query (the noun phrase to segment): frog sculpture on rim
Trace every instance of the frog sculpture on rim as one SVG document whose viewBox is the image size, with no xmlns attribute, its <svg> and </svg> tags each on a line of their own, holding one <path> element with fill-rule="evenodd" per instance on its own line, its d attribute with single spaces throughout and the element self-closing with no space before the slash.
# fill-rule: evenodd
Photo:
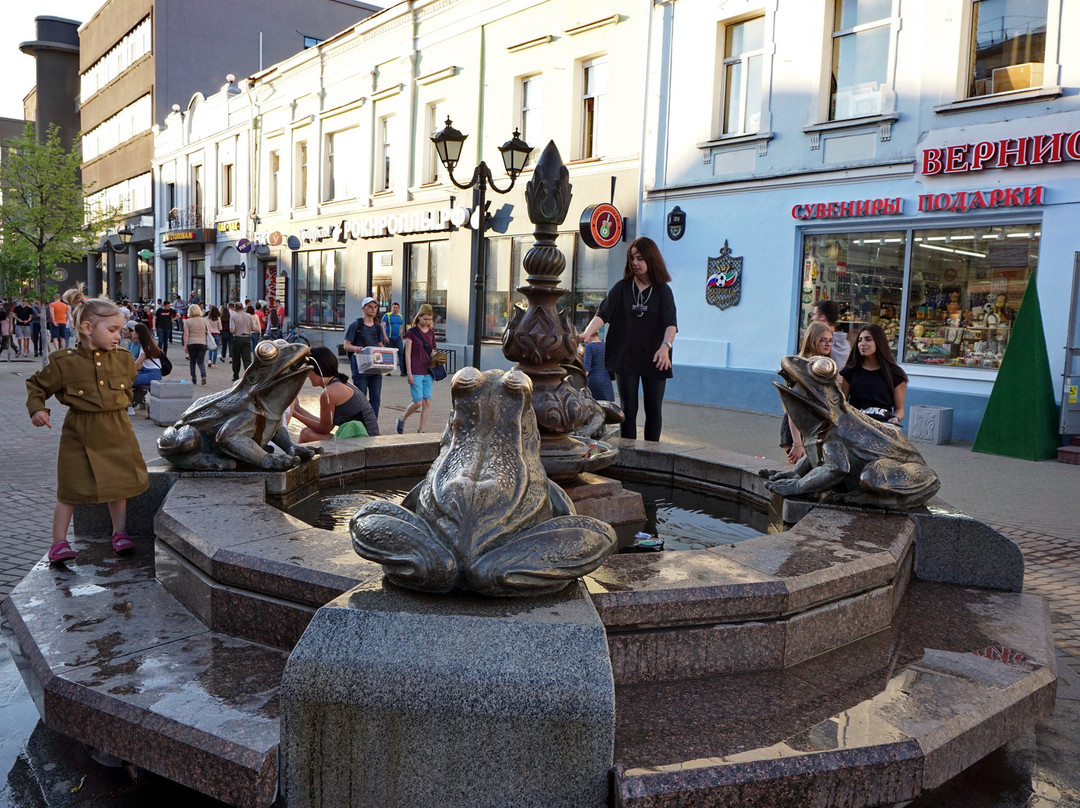
<svg viewBox="0 0 1080 808">
<path fill-rule="evenodd" d="M 922 505 L 931 499 L 941 486 L 937 475 L 898 427 L 880 423 L 852 407 L 846 401 L 837 382 L 837 367 L 831 358 L 787 356 L 782 359 L 779 373 L 785 383 L 774 382 L 780 393 L 785 411 L 802 435 L 806 454 L 792 471 L 762 471 L 768 489 L 783 496 L 815 497 L 823 501 L 904 510 Z"/>
<path fill-rule="evenodd" d="M 451 381 L 452 409 L 438 455 L 424 481 L 416 486 L 399 505 L 381 500 L 364 504 L 349 523 L 354 550 L 362 557 L 381 564 L 390 582 L 414 590 L 444 593 L 456 588 L 491 596 L 531 596 L 559 591 L 577 577 L 593 572 L 616 547 L 617 538 L 611 526 L 595 518 L 575 514 L 573 503 L 559 486 L 548 479 L 540 455 L 540 436 L 532 403 L 532 381 L 522 371 L 485 371 L 465 366 Z"/>
</svg>

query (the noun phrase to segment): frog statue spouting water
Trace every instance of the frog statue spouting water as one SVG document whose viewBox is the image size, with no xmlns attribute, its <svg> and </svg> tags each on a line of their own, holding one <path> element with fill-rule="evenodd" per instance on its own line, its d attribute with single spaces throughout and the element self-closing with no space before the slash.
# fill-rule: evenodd
<svg viewBox="0 0 1080 808">
<path fill-rule="evenodd" d="M 522 371 L 481 371 L 468 366 L 457 373 L 451 382 L 452 408 L 439 453 L 424 481 L 416 486 L 399 505 L 383 501 L 369 502 L 360 508 L 349 523 L 355 551 L 364 558 L 381 563 L 389 581 L 404 587 L 427 592 L 448 592 L 454 588 L 495 596 L 528 596 L 558 591 L 575 578 L 593 571 L 616 547 L 616 535 L 610 526 L 594 518 L 577 515 L 565 491 L 547 478 L 540 457 L 540 437 L 531 401 L 532 382 Z"/>
<path fill-rule="evenodd" d="M 266 470 L 285 470 L 313 457 L 319 449 L 294 444 L 282 420 L 284 412 L 300 391 L 311 369 L 310 350 L 306 345 L 267 340 L 257 344 L 252 364 L 231 388 L 199 399 L 192 404 L 171 427 L 167 428 L 157 442 L 159 454 L 175 468 L 197 470 L 233 470 L 239 461 Z M 284 454 L 275 452 L 271 443 L 281 449 Z"/>
<path fill-rule="evenodd" d="M 788 415 L 803 436 L 805 454 L 793 471 L 761 473 L 768 478 L 767 489 L 785 496 L 818 496 L 821 500 L 902 510 L 919 506 L 931 499 L 940 487 L 938 476 L 928 467 L 920 454 L 898 428 L 878 422 L 848 405 L 837 382 L 837 367 L 831 358 L 787 356 L 782 359 L 780 374 L 785 384 L 775 382 Z"/>
</svg>

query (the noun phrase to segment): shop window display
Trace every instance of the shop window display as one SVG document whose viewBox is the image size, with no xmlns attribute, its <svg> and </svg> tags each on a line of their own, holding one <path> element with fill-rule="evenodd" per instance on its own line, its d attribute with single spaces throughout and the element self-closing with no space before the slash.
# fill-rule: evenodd
<svg viewBox="0 0 1080 808">
<path fill-rule="evenodd" d="M 895 354 L 899 344 L 900 320 L 903 298 L 903 278 L 906 256 L 907 234 L 903 231 L 892 232 L 807 235 L 804 239 L 800 325 L 803 330 L 810 321 L 815 303 L 832 298 L 839 304 L 841 314 L 836 338 L 851 340 L 862 324 L 873 323 L 881 325 Z"/>
<path fill-rule="evenodd" d="M 903 362 L 987 368 L 998 367 L 1007 346 L 1016 313 L 1037 264 L 1040 231 L 1036 225 L 1011 225 L 995 227 L 914 231 L 905 345 Z"/>
<path fill-rule="evenodd" d="M 800 329 L 806 329 L 817 301 L 834 298 L 841 308 L 840 331 L 853 336 L 864 322 L 881 324 L 896 356 L 904 363 L 994 369 L 1000 365 L 1020 303 L 1037 264 L 1040 230 L 1037 224 L 878 232 L 804 235 L 801 281 Z"/>
</svg>

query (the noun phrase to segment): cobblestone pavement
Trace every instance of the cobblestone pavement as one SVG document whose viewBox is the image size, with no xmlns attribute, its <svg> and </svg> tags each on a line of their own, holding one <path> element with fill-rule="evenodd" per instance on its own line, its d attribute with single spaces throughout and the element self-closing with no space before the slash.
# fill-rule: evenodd
<svg viewBox="0 0 1080 808">
<path fill-rule="evenodd" d="M 968 444 L 945 446 L 919 445 L 923 454 L 942 479 L 941 497 L 963 512 L 987 522 L 1019 543 L 1026 560 L 1025 590 L 1045 597 L 1050 605 L 1059 661 L 1073 670 L 1061 669 L 1056 714 L 1031 733 L 1026 733 L 946 785 L 912 804 L 912 808 L 1063 808 L 1080 806 L 1080 777 L 1075 757 L 1080 744 L 1080 573 L 1080 467 L 1051 462 L 1035 463 L 972 453 Z M 4 505 L 0 526 L 0 597 L 4 597 L 48 548 L 51 512 L 55 497 L 55 460 L 64 408 L 51 401 L 54 429 L 34 429 L 25 410 L 25 378 L 37 368 L 35 361 L 0 362 L 0 493 Z M 773 460 L 779 468 L 786 460 L 777 445 L 779 417 L 668 401 L 664 408 L 664 441 L 714 445 Z M 380 422 L 388 433 L 410 400 L 406 381 L 395 373 L 385 378 Z M 100 785 L 86 789 L 88 803 L 106 807 L 163 803 L 142 790 L 136 795 Z M 155 442 L 162 430 L 138 413 L 131 419 L 146 458 L 157 458 Z M 428 432 L 441 432 L 449 411 L 449 383 L 437 383 Z M 17 709 L 28 713 L 16 723 L 28 733 L 37 723 L 27 699 L 15 699 L 3 707 L 4 724 Z M 208 385 L 195 388 L 196 397 L 229 386 L 231 369 L 221 366 L 208 370 Z M 38 725 L 35 733 L 51 754 L 65 756 L 65 739 Z M 0 753 L 8 746 L 14 755 L 25 745 L 18 729 L 0 730 Z M 39 806 L 38 797 L 26 801 L 0 788 L 0 806 Z M 172 379 L 182 379 L 186 375 L 178 345 L 171 352 L 176 366 Z M 304 395 L 311 408 L 317 408 L 316 393 L 308 387 Z M 170 799 L 183 789 L 164 784 Z M 410 418 L 410 431 L 418 427 L 418 417 Z"/>
</svg>

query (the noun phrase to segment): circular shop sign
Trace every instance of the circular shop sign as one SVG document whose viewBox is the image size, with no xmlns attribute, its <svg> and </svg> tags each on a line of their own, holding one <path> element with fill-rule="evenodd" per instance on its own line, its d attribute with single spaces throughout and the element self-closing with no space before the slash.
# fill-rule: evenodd
<svg viewBox="0 0 1080 808">
<path fill-rule="evenodd" d="M 246 238 L 241 238 L 237 243 L 236 248 L 239 253 L 243 254 L 251 251 L 253 246 L 250 240 Z"/>
<path fill-rule="evenodd" d="M 269 236 L 268 241 L 270 246 L 276 247 L 281 245 L 283 240 L 282 235 L 279 231 L 273 231 Z"/>
<path fill-rule="evenodd" d="M 622 237 L 623 227 L 623 221 L 620 212 L 611 204 L 604 203 L 597 205 L 586 207 L 582 214 L 579 225 L 581 235 L 587 246 L 596 249 L 609 249 L 618 244 Z"/>
</svg>

